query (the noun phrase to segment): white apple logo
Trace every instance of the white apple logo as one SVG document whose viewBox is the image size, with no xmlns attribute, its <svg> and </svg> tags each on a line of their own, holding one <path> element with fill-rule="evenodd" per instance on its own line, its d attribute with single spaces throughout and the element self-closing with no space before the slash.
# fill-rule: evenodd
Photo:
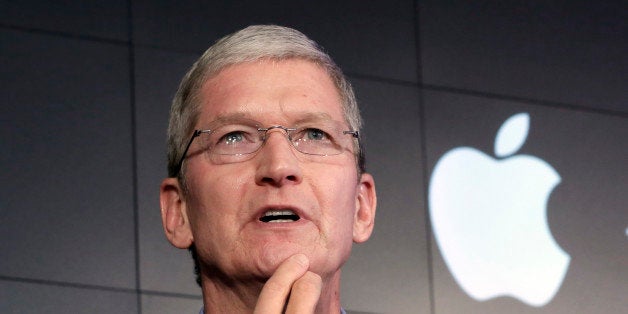
<svg viewBox="0 0 628 314">
<path fill-rule="evenodd" d="M 520 149 L 527 137 L 530 119 L 528 113 L 518 113 L 505 121 L 498 132 L 495 141 L 495 154 L 499 159 L 494 159 L 476 149 L 468 147 L 454 148 L 442 156 L 436 165 L 430 180 L 429 193 L 429 206 L 431 222 L 437 243 L 447 266 L 457 282 L 467 294 L 480 302 L 500 296 L 511 296 L 531 306 L 543 306 L 553 298 L 562 283 L 570 261 L 570 256 L 558 246 L 551 233 L 547 222 L 546 207 L 550 194 L 561 179 L 559 175 L 548 163 L 534 156 L 524 155 L 510 156 Z"/>
</svg>

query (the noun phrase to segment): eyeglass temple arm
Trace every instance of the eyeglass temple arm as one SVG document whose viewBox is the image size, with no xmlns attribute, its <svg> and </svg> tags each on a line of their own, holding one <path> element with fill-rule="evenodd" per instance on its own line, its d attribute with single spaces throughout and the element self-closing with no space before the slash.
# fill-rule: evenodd
<svg viewBox="0 0 628 314">
<path fill-rule="evenodd" d="M 180 159 L 177 165 L 175 173 L 175 177 L 178 176 L 181 170 L 182 166 L 182 164 L 191 145 L 194 139 L 199 136 L 202 132 L 201 130 L 194 130 L 193 134 L 190 139 L 186 146 Z"/>
</svg>

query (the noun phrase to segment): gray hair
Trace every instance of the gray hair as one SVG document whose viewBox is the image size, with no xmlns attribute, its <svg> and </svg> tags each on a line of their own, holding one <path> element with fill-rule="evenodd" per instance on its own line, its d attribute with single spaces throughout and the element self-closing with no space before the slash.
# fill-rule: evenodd
<svg viewBox="0 0 628 314">
<path fill-rule="evenodd" d="M 193 65 L 182 80 L 173 100 L 171 110 L 167 138 L 168 160 L 168 177 L 177 177 L 184 182 L 184 169 L 178 169 L 183 152 L 199 116 L 200 109 L 199 92 L 204 83 L 228 66 L 263 59 L 279 60 L 292 59 L 303 59 L 314 63 L 325 69 L 336 86 L 341 97 L 344 117 L 346 121 L 353 130 L 360 131 L 362 123 L 356 99 L 352 88 L 342 72 L 327 53 L 316 43 L 298 31 L 290 28 L 273 25 L 257 25 L 248 27 L 225 37 L 219 40 L 206 51 Z M 357 145 L 358 173 L 364 173 L 364 155 L 361 145 Z"/>
</svg>

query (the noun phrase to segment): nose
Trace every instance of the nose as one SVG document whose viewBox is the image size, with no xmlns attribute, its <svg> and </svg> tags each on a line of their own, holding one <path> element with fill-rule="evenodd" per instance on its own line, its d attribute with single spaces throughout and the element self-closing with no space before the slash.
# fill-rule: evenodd
<svg viewBox="0 0 628 314">
<path fill-rule="evenodd" d="M 289 140 L 285 129 L 279 128 L 267 130 L 265 143 L 256 156 L 258 163 L 256 174 L 256 183 L 259 185 L 264 185 L 281 186 L 289 184 L 299 184 L 302 180 L 302 171 L 300 162 L 295 154 L 295 150 Z"/>
</svg>

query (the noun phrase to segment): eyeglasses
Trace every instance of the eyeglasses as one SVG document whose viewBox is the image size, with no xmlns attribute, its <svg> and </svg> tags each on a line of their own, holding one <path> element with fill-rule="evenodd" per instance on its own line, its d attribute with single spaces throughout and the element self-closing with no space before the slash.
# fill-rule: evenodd
<svg viewBox="0 0 628 314">
<path fill-rule="evenodd" d="M 289 141 L 296 150 L 307 155 L 323 156 L 338 155 L 351 146 L 353 139 L 359 139 L 359 131 L 343 130 L 343 124 L 332 120 L 307 123 L 290 128 L 279 125 L 275 125 L 265 128 L 260 127 L 260 123 L 250 120 L 244 120 L 226 124 L 220 124 L 213 128 L 195 130 L 182 155 L 176 169 L 178 174 L 189 149 L 195 138 L 199 137 L 201 141 L 201 152 L 209 158 L 212 163 L 218 164 L 233 163 L 247 160 L 262 147 L 272 130 L 283 130 L 286 134 Z"/>
</svg>

